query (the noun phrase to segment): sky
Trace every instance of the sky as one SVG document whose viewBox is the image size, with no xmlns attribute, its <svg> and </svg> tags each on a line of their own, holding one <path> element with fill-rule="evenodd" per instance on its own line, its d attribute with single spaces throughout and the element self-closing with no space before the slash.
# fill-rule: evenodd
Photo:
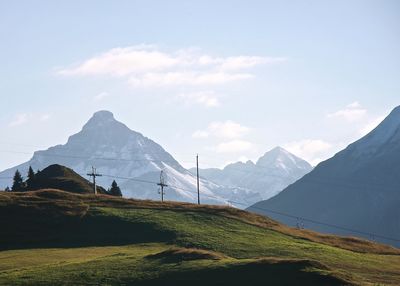
<svg viewBox="0 0 400 286">
<path fill-rule="evenodd" d="M 230 162 L 255 160 L 273 147 L 281 146 L 315 165 L 333 155 L 374 128 L 400 101 L 400 2 L 396 0 L 280 1 L 151 1 L 90 1 L 10 1 L 0 0 L 0 129 L 0 171 L 31 159 L 34 151 L 65 143 L 70 135 L 78 132 L 93 113 L 99 110 L 111 110 L 116 119 L 160 144 L 187 168 L 193 166 L 198 152 L 201 167 L 222 167 Z"/>
</svg>

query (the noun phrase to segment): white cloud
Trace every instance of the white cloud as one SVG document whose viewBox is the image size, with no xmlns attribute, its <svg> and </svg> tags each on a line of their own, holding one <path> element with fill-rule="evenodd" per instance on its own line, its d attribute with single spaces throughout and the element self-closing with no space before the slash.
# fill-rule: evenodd
<svg viewBox="0 0 400 286">
<path fill-rule="evenodd" d="M 247 72 L 240 72 L 244 69 L 249 69 L 259 65 L 271 64 L 286 61 L 286 59 L 282 58 L 251 56 L 215 57 L 200 53 L 197 49 L 184 49 L 173 52 L 162 51 L 155 46 L 140 45 L 121 48 L 115 48 L 101 54 L 92 57 L 82 62 L 70 67 L 59 69 L 57 73 L 64 76 L 107 76 L 124 78 L 134 87 L 140 86 L 142 87 L 172 85 L 208 85 L 223 84 L 234 81 L 238 81 L 248 79 L 254 77 L 254 74 Z"/>
<path fill-rule="evenodd" d="M 346 120 L 351 122 L 356 121 L 361 119 L 367 114 L 367 110 L 361 106 L 359 102 L 356 101 L 348 105 L 343 109 L 337 111 L 333 113 L 328 114 L 327 117 L 330 118 L 338 118 Z"/>
<path fill-rule="evenodd" d="M 20 113 L 22 114 L 17 114 L 13 120 L 9 123 L 9 127 L 14 127 L 19 126 L 25 124 L 28 120 L 28 114 L 24 113 Z"/>
<path fill-rule="evenodd" d="M 191 105 L 192 104 L 198 104 L 202 105 L 206 107 L 216 107 L 220 105 L 219 99 L 218 98 L 215 92 L 211 91 L 198 91 L 200 92 L 196 92 L 182 93 L 177 96 L 178 99 L 182 100 L 187 104 Z"/>
<path fill-rule="evenodd" d="M 98 94 L 93 97 L 93 100 L 97 102 L 100 101 L 101 101 L 106 98 L 110 96 L 111 95 L 107 92 L 102 92 Z"/>
<path fill-rule="evenodd" d="M 246 151 L 250 149 L 254 146 L 251 142 L 243 140 L 231 140 L 233 141 L 223 142 L 221 143 L 216 146 L 215 151 L 219 153 L 228 153 L 241 152 Z"/>
<path fill-rule="evenodd" d="M 330 155 L 329 151 L 333 148 L 332 144 L 322 140 L 318 139 L 305 139 L 303 140 L 290 142 L 283 145 L 285 149 L 299 157 L 304 159 L 314 165 L 318 164 L 321 161 L 325 159 Z"/>
<path fill-rule="evenodd" d="M 98 75 L 125 76 L 134 73 L 159 70 L 171 67 L 179 63 L 179 59 L 173 57 L 167 54 L 157 51 L 152 47 L 145 46 L 137 46 L 122 48 L 115 48 L 102 54 L 93 57 L 73 67 L 62 69 L 58 71 L 59 74 L 69 76 L 89 76 Z"/>
<path fill-rule="evenodd" d="M 45 114 L 31 113 L 19 113 L 21 114 L 16 114 L 14 118 L 8 125 L 10 127 L 15 127 L 25 125 L 31 122 L 44 122 L 48 121 L 51 117 L 51 115 L 49 114 L 43 113 Z"/>
<path fill-rule="evenodd" d="M 229 139 L 235 139 L 241 137 L 249 132 L 250 128 L 230 120 L 222 122 L 216 121 L 210 123 L 206 130 L 198 130 L 193 133 L 192 138 L 206 138 L 212 135 L 213 136 L 218 138 Z"/>
<path fill-rule="evenodd" d="M 252 74 L 244 73 L 230 73 L 214 71 L 205 71 L 200 72 L 196 71 L 186 71 L 184 72 L 175 72 L 155 73 L 151 73 L 139 74 L 131 76 L 128 80 L 129 84 L 134 87 L 143 87 L 166 86 L 182 85 L 191 86 L 204 86 L 225 84 L 231 82 L 247 79 L 254 77 Z"/>
<path fill-rule="evenodd" d="M 356 101 L 352 103 L 347 105 L 346 107 L 349 108 L 361 108 L 361 104 L 357 101 Z"/>
<path fill-rule="evenodd" d="M 255 67 L 255 66 L 263 64 L 268 64 L 284 62 L 288 59 L 284 58 L 269 58 L 265 57 L 249 56 L 240 56 L 236 57 L 229 57 L 225 59 L 222 59 L 221 62 L 220 68 L 223 70 L 238 70 Z"/>
<path fill-rule="evenodd" d="M 380 124 L 385 118 L 387 116 L 380 116 L 370 121 L 364 126 L 359 130 L 360 135 L 363 136 L 367 134 Z"/>
</svg>

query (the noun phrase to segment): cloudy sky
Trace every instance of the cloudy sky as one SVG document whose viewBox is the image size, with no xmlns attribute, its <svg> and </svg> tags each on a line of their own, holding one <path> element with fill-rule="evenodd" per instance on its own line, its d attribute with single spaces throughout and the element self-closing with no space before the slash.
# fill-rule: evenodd
<svg viewBox="0 0 400 286">
<path fill-rule="evenodd" d="M 379 0 L 311 1 L 119 1 L 0 1 L 0 129 L 0 170 L 28 160 L 33 151 L 66 142 L 69 135 L 78 132 L 95 111 L 104 109 L 112 111 L 117 119 L 159 143 L 185 166 L 192 166 L 196 152 L 200 154 L 201 167 L 222 166 L 236 160 L 255 159 L 278 144 L 314 164 L 329 157 L 372 129 L 392 109 L 400 103 L 400 2 Z"/>
</svg>

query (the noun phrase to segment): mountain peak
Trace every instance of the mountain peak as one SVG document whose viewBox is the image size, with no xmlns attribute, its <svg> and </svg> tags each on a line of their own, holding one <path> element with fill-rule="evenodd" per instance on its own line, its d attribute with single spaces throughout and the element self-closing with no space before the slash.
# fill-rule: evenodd
<svg viewBox="0 0 400 286">
<path fill-rule="evenodd" d="M 400 105 L 396 107 L 392 110 L 392 114 L 394 112 L 398 114 L 399 117 L 400 115 Z"/>
<path fill-rule="evenodd" d="M 92 117 L 92 118 L 96 118 L 100 120 L 105 120 L 114 119 L 114 116 L 112 112 L 105 110 L 101 110 L 96 112 L 95 112 Z"/>
<path fill-rule="evenodd" d="M 270 163 L 284 157 L 292 157 L 293 155 L 283 148 L 279 146 L 278 146 L 268 151 L 262 156 L 258 159 L 257 164 L 258 165 L 263 165 L 268 162 Z"/>
<path fill-rule="evenodd" d="M 89 129 L 101 127 L 109 125 L 109 124 L 118 122 L 114 117 L 113 113 L 109 111 L 103 110 L 94 113 L 93 115 L 84 126 L 83 129 Z"/>
<path fill-rule="evenodd" d="M 265 167 L 270 167 L 275 166 L 283 169 L 294 168 L 299 168 L 309 170 L 313 168 L 307 162 L 289 152 L 285 149 L 279 146 L 278 146 L 267 152 L 261 157 L 260 157 L 255 165 Z"/>
<path fill-rule="evenodd" d="M 400 106 L 398 106 L 394 108 L 390 113 L 384 120 L 382 123 L 389 124 L 396 130 L 400 129 Z"/>
<path fill-rule="evenodd" d="M 268 152 L 266 153 L 276 154 L 280 154 L 291 155 L 290 152 L 289 152 L 285 149 L 283 147 L 277 146 L 275 147 Z"/>
<path fill-rule="evenodd" d="M 90 118 L 88 122 L 92 121 L 96 122 L 103 123 L 109 122 L 116 121 L 112 112 L 105 110 L 102 110 L 95 112 L 91 118 Z"/>
<path fill-rule="evenodd" d="M 369 133 L 362 138 L 355 142 L 349 145 L 348 149 L 353 150 L 354 154 L 360 156 L 361 154 L 365 154 L 372 155 L 379 151 L 383 146 L 387 146 L 386 150 L 390 146 L 396 146 L 400 139 L 400 106 L 396 106 L 390 113 L 378 126 Z"/>
</svg>

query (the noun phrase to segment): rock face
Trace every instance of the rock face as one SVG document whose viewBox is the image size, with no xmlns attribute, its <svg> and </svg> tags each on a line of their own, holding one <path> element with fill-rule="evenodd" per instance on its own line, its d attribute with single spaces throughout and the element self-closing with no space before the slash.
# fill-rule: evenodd
<svg viewBox="0 0 400 286">
<path fill-rule="evenodd" d="M 97 183 L 108 189 L 114 178 L 121 187 L 124 196 L 145 199 L 160 199 L 157 183 L 160 179 L 160 171 L 163 170 L 165 181 L 169 186 L 165 189 L 165 199 L 192 202 L 197 202 L 196 177 L 184 168 L 166 151 L 157 143 L 139 133 L 132 130 L 122 123 L 116 120 L 110 111 L 99 111 L 92 116 L 79 133 L 70 136 L 66 144 L 55 146 L 45 150 L 35 152 L 31 160 L 18 166 L 6 170 L 0 173 L 0 177 L 11 178 L 17 169 L 25 176 L 30 165 L 35 170 L 45 168 L 50 165 L 55 164 L 66 166 L 83 176 L 94 166 L 103 176 L 97 178 Z M 218 204 L 232 204 L 228 201 L 233 198 L 240 199 L 241 204 L 248 206 L 262 199 L 260 196 L 247 190 L 241 190 L 240 188 L 222 187 L 203 178 L 200 183 L 202 202 Z M 11 185 L 11 179 L 0 179 L 0 188 Z"/>
<path fill-rule="evenodd" d="M 396 107 L 381 124 L 368 134 L 359 140 L 353 143 L 330 159 L 321 163 L 311 172 L 284 190 L 278 195 L 268 200 L 259 202 L 252 206 L 249 210 L 267 215 L 287 224 L 294 225 L 299 222 L 295 219 L 270 212 L 274 211 L 301 217 L 339 226 L 359 232 L 354 232 L 329 226 L 303 221 L 305 227 L 319 231 L 345 235 L 359 236 L 398 246 L 400 246 L 400 242 L 386 238 L 395 238 L 400 239 L 400 147 L 400 107 Z"/>
<path fill-rule="evenodd" d="M 312 167 L 309 163 L 304 160 L 299 158 L 279 146 L 267 152 L 254 163 L 251 161 L 244 162 L 239 162 L 227 165 L 223 170 L 214 168 L 201 170 L 202 176 L 220 185 L 233 186 L 249 190 L 259 194 L 265 200 L 277 194 L 289 185 L 311 171 Z"/>
</svg>

